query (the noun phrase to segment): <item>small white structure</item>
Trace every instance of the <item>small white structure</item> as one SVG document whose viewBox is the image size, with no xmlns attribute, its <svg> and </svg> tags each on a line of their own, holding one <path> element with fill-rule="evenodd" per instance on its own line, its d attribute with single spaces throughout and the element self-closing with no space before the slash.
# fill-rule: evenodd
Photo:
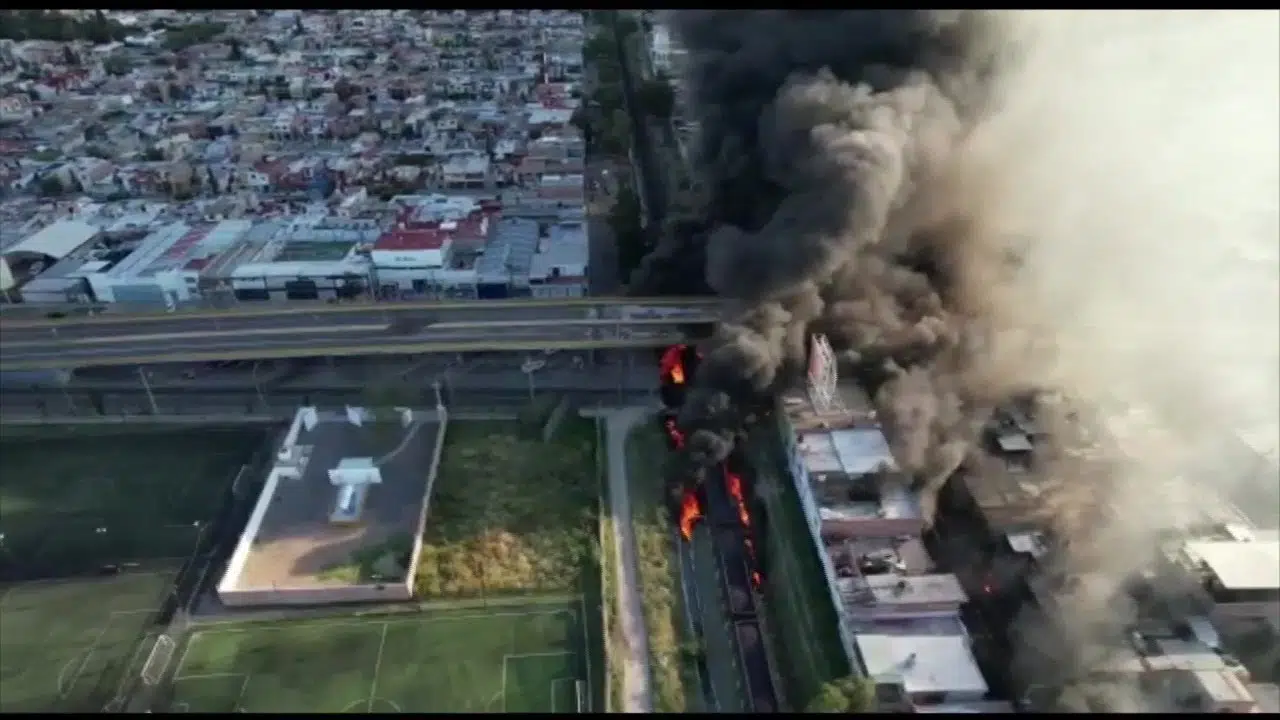
<svg viewBox="0 0 1280 720">
<path fill-rule="evenodd" d="M 365 408 L 356 406 L 345 406 L 345 413 L 349 423 L 357 427 L 361 427 L 366 420 L 370 419 L 370 414 Z"/>
<path fill-rule="evenodd" d="M 380 471 L 372 458 L 343 458 L 335 468 L 330 469 L 328 473 L 331 483 L 338 488 L 334 508 L 330 516 L 330 523 L 353 523 L 358 521 L 363 507 L 365 497 L 369 486 L 382 483 Z"/>
</svg>

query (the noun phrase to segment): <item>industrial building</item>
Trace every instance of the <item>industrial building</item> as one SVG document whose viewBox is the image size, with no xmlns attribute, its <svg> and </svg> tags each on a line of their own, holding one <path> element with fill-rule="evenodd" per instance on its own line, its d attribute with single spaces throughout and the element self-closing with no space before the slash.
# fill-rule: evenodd
<svg viewBox="0 0 1280 720">
<path fill-rule="evenodd" d="M 781 412 L 776 413 L 790 475 L 801 504 L 815 552 L 821 561 L 831 601 L 839 621 L 837 629 L 853 668 L 860 668 L 883 688 L 891 687 L 913 707 L 969 711 L 1010 712 L 1010 704 L 988 699 L 989 688 L 972 652 L 972 642 L 960 614 L 969 598 L 955 575 L 939 571 L 923 544 L 924 514 L 908 477 L 899 471 L 885 436 L 865 394 L 853 384 L 839 382 L 833 351 L 822 336 L 813 337 L 807 389 L 785 393 L 780 402 Z"/>
<path fill-rule="evenodd" d="M 59 221 L 11 246 L 5 253 L 5 270 L 16 267 L 14 297 L 29 303 L 96 302 L 170 308 L 186 305 L 226 305 L 239 302 L 306 300 L 334 301 L 376 295 L 381 298 L 446 297 L 452 298 L 573 297 L 586 295 L 588 246 L 580 202 L 552 200 L 553 210 L 546 213 L 513 196 L 512 212 L 496 197 L 430 194 L 396 197 L 378 214 L 350 218 L 314 204 L 300 214 L 268 218 L 213 221 L 165 218 L 157 210 L 99 222 Z M 579 177 L 551 178 L 562 191 L 581 193 Z"/>
</svg>

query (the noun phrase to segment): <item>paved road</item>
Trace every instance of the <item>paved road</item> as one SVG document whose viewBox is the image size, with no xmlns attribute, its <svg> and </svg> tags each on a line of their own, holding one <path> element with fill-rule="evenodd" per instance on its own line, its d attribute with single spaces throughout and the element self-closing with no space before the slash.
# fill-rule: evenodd
<svg viewBox="0 0 1280 720">
<path fill-rule="evenodd" d="M 46 335 L 55 329 L 60 333 L 75 332 L 78 326 L 95 337 L 110 332 L 109 327 L 131 333 L 140 322 L 168 329 L 155 332 L 206 330 L 213 324 L 223 329 L 274 328 L 354 322 L 393 321 L 469 322 L 491 320 L 550 319 L 577 319 L 589 317 L 588 311 L 594 310 L 599 317 L 618 317 L 624 308 L 639 306 L 678 308 L 717 312 L 718 300 L 706 298 L 621 298 L 600 297 L 553 299 L 517 298 L 485 300 L 430 300 L 376 303 L 329 304 L 317 301 L 246 303 L 215 311 L 197 308 L 172 312 L 121 313 L 107 312 L 92 316 L 82 315 L 83 305 L 45 306 L 44 310 L 59 310 L 68 315 L 61 319 L 34 316 L 27 310 L 0 313 L 0 328 L 5 334 L 32 331 Z M 116 308 L 106 305 L 108 311 Z"/>
<path fill-rule="evenodd" d="M 152 334 L 47 342 L 0 340 L 0 369 L 19 370 L 57 367 L 70 368 L 96 365 L 151 364 L 229 359 L 258 359 L 493 350 L 526 350 L 656 346 L 683 341 L 686 335 L 681 325 L 668 321 L 631 321 L 621 326 L 605 321 L 589 326 L 582 320 L 536 325 L 530 321 L 467 327 L 431 327 L 406 333 L 393 327 L 335 326 L 316 328 L 311 331 L 214 331 L 190 334 Z"/>
<path fill-rule="evenodd" d="M 648 661 L 649 655 L 638 576 L 638 557 L 632 524 L 627 473 L 626 440 L 632 428 L 647 416 L 645 408 L 628 408 L 620 410 L 605 411 L 608 457 L 608 477 L 615 538 L 619 616 L 625 642 L 623 664 L 623 712 L 640 713 L 652 712 Z"/>
</svg>

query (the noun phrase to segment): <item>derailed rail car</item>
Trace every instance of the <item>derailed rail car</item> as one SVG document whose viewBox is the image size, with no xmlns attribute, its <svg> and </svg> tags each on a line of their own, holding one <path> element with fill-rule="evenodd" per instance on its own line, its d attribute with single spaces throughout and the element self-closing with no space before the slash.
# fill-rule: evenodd
<svg viewBox="0 0 1280 720">
<path fill-rule="evenodd" d="M 726 599 L 731 617 L 736 620 L 746 619 L 755 620 L 757 611 L 744 558 L 739 534 L 728 528 L 715 528 L 714 533 L 716 555 Z"/>
<path fill-rule="evenodd" d="M 758 620 L 741 620 L 734 623 L 734 631 L 740 654 L 747 685 L 746 691 L 751 704 L 751 711 L 757 713 L 770 713 L 778 711 L 778 703 L 770 672 L 766 651 Z"/>
</svg>

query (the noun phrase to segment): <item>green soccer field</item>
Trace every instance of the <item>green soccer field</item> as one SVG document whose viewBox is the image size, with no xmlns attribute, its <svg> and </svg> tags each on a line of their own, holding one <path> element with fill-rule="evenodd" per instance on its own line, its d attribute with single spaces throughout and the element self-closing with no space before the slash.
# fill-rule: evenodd
<svg viewBox="0 0 1280 720">
<path fill-rule="evenodd" d="M 173 573 L 136 573 L 98 579 L 31 583 L 9 587 L 0 597 L 0 712 L 98 711 L 121 692 L 128 681 L 141 668 L 144 635 L 172 582 Z"/>
<path fill-rule="evenodd" d="M 0 479 L 0 568 L 21 577 L 56 577 L 88 572 L 107 564 L 164 559 L 183 560 L 195 550 L 204 523 L 213 517 L 229 484 L 262 441 L 262 431 L 209 429 L 200 431 L 157 432 L 134 435 L 106 435 L 63 438 L 6 438 L 0 445 L 6 468 Z"/>
<path fill-rule="evenodd" d="M 561 606 L 530 606 L 526 609 L 437 611 L 421 615 L 287 621 L 269 624 L 221 624 L 194 631 L 180 652 L 166 692 L 161 692 L 155 712 L 579 712 L 579 700 L 591 697 L 582 602 Z"/>
</svg>

